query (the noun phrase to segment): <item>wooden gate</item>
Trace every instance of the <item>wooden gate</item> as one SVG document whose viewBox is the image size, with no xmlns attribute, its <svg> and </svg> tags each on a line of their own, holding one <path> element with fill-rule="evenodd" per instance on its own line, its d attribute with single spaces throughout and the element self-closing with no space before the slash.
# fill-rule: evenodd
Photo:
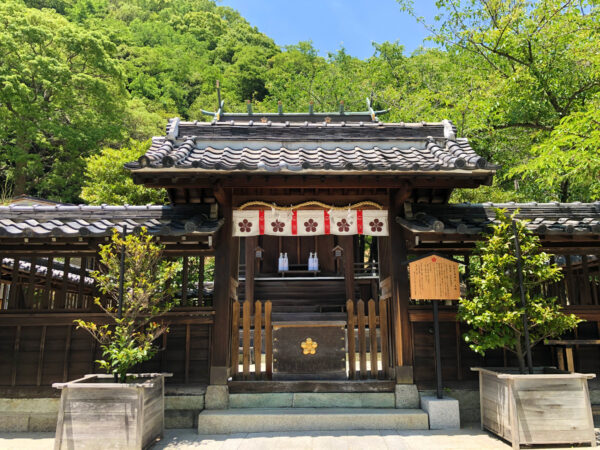
<svg viewBox="0 0 600 450">
<path fill-rule="evenodd" d="M 272 306 L 270 301 L 264 302 L 264 314 L 263 310 L 263 303 L 259 300 L 253 303 L 249 300 L 244 301 L 240 315 L 240 304 L 236 299 L 233 303 L 231 337 L 231 373 L 234 380 L 257 380 L 272 379 L 273 367 L 273 347 L 271 314 Z M 241 358 L 240 357 L 240 330 L 242 331 Z M 240 374 L 240 359 L 241 359 L 242 370 Z M 263 347 L 265 357 L 263 362 Z M 251 307 L 254 306 L 254 315 Z M 263 334 L 265 346 L 263 346 Z"/>
<path fill-rule="evenodd" d="M 348 300 L 346 305 L 347 310 L 348 375 L 350 379 L 387 379 L 391 377 L 391 371 L 389 361 L 388 300 L 384 299 L 379 300 L 378 304 L 372 299 L 367 302 L 367 310 L 365 314 L 365 302 L 359 299 L 356 303 L 352 300 Z"/>
</svg>

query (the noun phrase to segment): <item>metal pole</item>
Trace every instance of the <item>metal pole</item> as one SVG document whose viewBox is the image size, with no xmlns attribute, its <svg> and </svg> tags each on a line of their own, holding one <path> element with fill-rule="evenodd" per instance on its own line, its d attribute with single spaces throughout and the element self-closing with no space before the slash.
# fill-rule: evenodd
<svg viewBox="0 0 600 450">
<path fill-rule="evenodd" d="M 120 265 L 119 285 L 118 302 L 118 312 L 117 316 L 119 319 L 122 318 L 124 282 L 125 255 L 125 245 L 121 246 Z M 125 240 L 127 233 L 127 227 L 125 224 L 123 227 L 123 240 Z"/>
<path fill-rule="evenodd" d="M 512 225 L 514 234 L 515 250 L 517 261 L 517 269 L 520 291 L 521 302 L 524 309 L 522 317 L 524 330 L 525 346 L 527 360 L 528 370 L 531 375 L 533 372 L 533 366 L 532 362 L 530 338 L 529 337 L 527 307 L 523 277 L 522 258 L 521 251 L 516 221 L 513 218 Z"/>
<path fill-rule="evenodd" d="M 119 282 L 118 303 L 118 307 L 117 316 L 120 320 L 122 317 L 123 302 L 124 280 L 125 252 L 125 245 L 121 246 L 120 263 Z M 125 224 L 123 227 L 123 239 L 127 238 L 126 237 L 127 231 L 127 227 Z M 119 376 L 116 372 L 114 375 L 114 382 L 117 383 L 119 382 Z"/>
<path fill-rule="evenodd" d="M 433 312 L 434 330 L 435 352 L 436 363 L 435 365 L 436 369 L 437 389 L 437 398 L 439 399 L 443 398 L 442 387 L 442 368 L 441 363 L 440 340 L 439 323 L 438 304 L 438 300 L 433 300 Z"/>
</svg>

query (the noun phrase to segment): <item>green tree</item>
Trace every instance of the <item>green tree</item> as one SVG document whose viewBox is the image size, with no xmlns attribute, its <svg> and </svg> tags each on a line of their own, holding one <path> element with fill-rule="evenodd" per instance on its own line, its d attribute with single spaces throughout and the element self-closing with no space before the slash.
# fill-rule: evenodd
<svg viewBox="0 0 600 450">
<path fill-rule="evenodd" d="M 132 140 L 129 146 L 118 149 L 107 147 L 103 148 L 99 153 L 86 158 L 85 163 L 84 181 L 81 193 L 81 197 L 89 204 L 95 205 L 104 204 L 129 204 L 133 205 L 156 204 L 164 204 L 167 200 L 166 191 L 162 189 L 152 189 L 134 183 L 130 173 L 124 167 L 125 163 L 137 160 L 149 147 L 152 141 L 138 142 Z"/>
<path fill-rule="evenodd" d="M 79 180 L 71 175 L 81 172 L 82 162 L 80 157 L 88 154 L 103 143 L 114 142 L 123 138 L 124 94 L 121 69 L 114 56 L 115 46 L 96 32 L 87 30 L 71 23 L 54 11 L 28 8 L 18 1 L 9 0 L 0 4 L 0 135 L 1 163 L 5 164 L 5 177 L 13 182 L 15 195 L 22 194 L 29 190 L 39 195 L 71 201 L 77 198 L 79 190 Z"/>
<path fill-rule="evenodd" d="M 177 263 L 168 263 L 161 260 L 163 247 L 153 241 L 144 228 L 139 234 L 131 234 L 123 238 L 115 231 L 110 244 L 100 247 L 100 261 L 105 269 L 92 273 L 101 292 L 109 297 L 111 303 L 104 305 L 98 297 L 94 302 L 110 317 L 110 323 L 101 325 L 76 319 L 77 326 L 87 331 L 102 345 L 104 359 L 96 361 L 103 369 L 118 376 L 119 382 L 125 382 L 127 373 L 132 367 L 153 357 L 157 350 L 153 343 L 159 336 L 168 331 L 168 327 L 163 323 L 155 321 L 175 305 L 171 300 L 175 291 L 170 282 L 178 269 Z M 125 254 L 124 289 L 122 315 L 118 315 L 121 251 L 124 247 Z"/>
<path fill-rule="evenodd" d="M 547 296 L 543 285 L 560 280 L 562 276 L 561 269 L 555 264 L 550 262 L 550 255 L 540 251 L 539 239 L 530 232 L 522 221 L 515 221 L 521 248 L 526 307 L 521 304 L 520 289 L 515 252 L 514 232 L 512 224 L 515 214 L 509 216 L 505 210 L 497 210 L 496 215 L 498 224 L 492 226 L 493 232 L 489 238 L 478 243 L 471 264 L 471 275 L 469 280 L 471 287 L 471 298 L 461 299 L 458 317 L 472 328 L 463 336 L 473 351 L 483 354 L 490 349 L 503 348 L 512 352 L 516 355 L 521 373 L 524 373 L 524 351 L 525 345 L 523 319 L 523 312 L 527 312 L 530 343 L 532 347 L 544 339 L 562 334 L 576 327 L 580 321 L 574 314 L 564 314 L 556 298 Z"/>
<path fill-rule="evenodd" d="M 538 186 L 540 190 L 545 192 L 545 198 L 552 200 L 567 201 L 571 200 L 588 201 L 596 201 L 600 196 L 600 118 L 598 112 L 600 108 L 600 96 L 588 103 L 584 109 L 572 113 L 562 119 L 558 125 L 554 128 L 549 137 L 533 147 L 531 159 L 511 169 L 510 174 L 520 175 Z"/>
<path fill-rule="evenodd" d="M 470 55 L 471 67 L 494 79 L 493 96 L 489 98 L 483 116 L 486 122 L 476 134 L 488 134 L 480 142 L 482 147 L 490 149 L 495 156 L 491 159 L 503 164 L 507 170 L 499 172 L 506 189 L 515 181 L 530 199 L 549 200 L 557 197 L 564 201 L 577 199 L 581 189 L 571 192 L 570 175 L 573 163 L 567 158 L 554 158 L 553 170 L 538 171 L 536 158 L 545 156 L 552 143 L 543 143 L 554 138 L 551 133 L 567 116 L 584 110 L 600 91 L 600 55 L 597 51 L 600 29 L 600 9 L 597 1 L 553 0 L 534 1 L 530 0 L 441 0 L 436 3 L 440 11 L 436 23 L 426 24 L 431 32 L 431 39 L 449 51 L 458 51 Z M 509 171 L 511 167 L 522 166 L 523 161 L 527 164 L 531 163 L 531 170 Z M 587 147 L 580 148 L 582 159 L 595 156 Z M 555 169 L 564 174 L 561 183 L 555 183 Z M 398 0 L 404 9 L 411 10 L 411 1 Z M 470 66 L 459 65 L 458 71 Z M 529 176 L 535 171 L 536 177 Z M 519 175 L 525 175 L 520 181 Z"/>
</svg>

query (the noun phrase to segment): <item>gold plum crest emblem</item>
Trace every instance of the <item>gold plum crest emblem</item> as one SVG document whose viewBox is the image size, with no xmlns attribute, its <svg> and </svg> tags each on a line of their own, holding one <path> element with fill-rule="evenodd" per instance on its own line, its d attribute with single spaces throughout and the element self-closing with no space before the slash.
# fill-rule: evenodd
<svg viewBox="0 0 600 450">
<path fill-rule="evenodd" d="M 303 354 L 306 355 L 310 355 L 308 354 L 314 355 L 318 346 L 317 342 L 312 340 L 312 338 L 308 338 L 300 344 L 303 350 Z"/>
</svg>

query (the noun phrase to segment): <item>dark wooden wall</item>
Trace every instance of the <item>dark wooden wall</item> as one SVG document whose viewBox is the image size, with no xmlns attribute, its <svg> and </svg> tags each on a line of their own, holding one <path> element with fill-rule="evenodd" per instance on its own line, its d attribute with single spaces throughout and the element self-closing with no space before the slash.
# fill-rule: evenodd
<svg viewBox="0 0 600 450">
<path fill-rule="evenodd" d="M 563 269 L 563 280 L 543 287 L 543 294 L 557 297 L 567 313 L 572 313 L 585 320 L 571 333 L 562 337 L 584 339 L 600 339 L 600 305 L 598 301 L 600 294 L 600 261 L 581 255 L 571 261 L 567 258 L 557 258 Z M 484 358 L 472 351 L 464 341 L 463 336 L 467 327 L 456 320 L 456 306 L 441 305 L 440 325 L 442 353 L 443 378 L 447 381 L 476 380 L 476 374 L 470 371 L 470 367 L 514 367 L 518 365 L 516 358 L 509 352 L 502 350 L 489 351 Z M 430 302 L 410 302 L 409 315 L 414 346 L 414 377 L 417 384 L 431 385 L 435 380 L 435 374 L 432 309 Z M 576 370 L 600 374 L 600 346 L 577 346 L 574 353 Z M 533 365 L 557 365 L 556 356 L 550 347 L 539 344 L 533 349 Z"/>
<path fill-rule="evenodd" d="M 93 298 L 98 296 L 103 304 L 109 304 L 112 300 L 100 294 L 91 280 L 91 270 L 98 268 L 95 257 L 82 257 L 40 258 L 12 256 L 4 258 L 4 264 L 0 266 L 0 387 L 49 387 L 52 383 L 72 380 L 89 373 L 103 372 L 95 361 L 102 358 L 102 348 L 86 331 L 76 329 L 73 320 L 78 319 L 106 322 L 107 318 L 94 303 Z M 207 303 L 202 293 L 203 279 L 203 259 L 184 256 L 178 296 L 182 305 L 160 319 L 169 324 L 169 333 L 160 337 L 155 344 L 160 348 L 153 359 L 132 370 L 146 372 L 170 372 L 174 375 L 166 381 L 171 384 L 206 384 L 209 379 L 210 346 L 214 313 L 213 308 L 197 306 Z M 194 287 L 189 281 L 193 269 L 196 273 Z M 200 267 L 192 267 L 191 261 Z"/>
</svg>

